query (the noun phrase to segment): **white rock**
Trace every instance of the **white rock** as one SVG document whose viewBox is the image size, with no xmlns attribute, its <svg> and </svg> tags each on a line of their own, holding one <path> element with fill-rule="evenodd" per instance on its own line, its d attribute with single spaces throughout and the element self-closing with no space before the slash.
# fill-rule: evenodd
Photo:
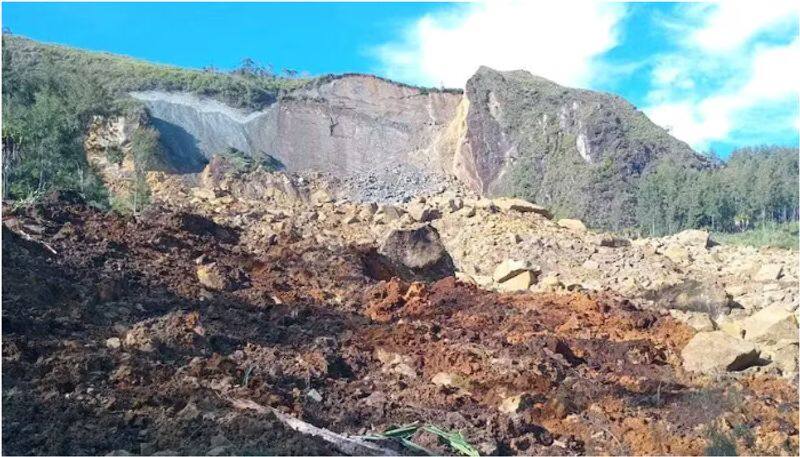
<svg viewBox="0 0 800 457">
<path fill-rule="evenodd" d="M 113 349 L 117 349 L 121 347 L 121 342 L 120 338 L 116 337 L 112 337 L 112 338 L 107 339 L 105 343 L 108 348 Z"/>
<path fill-rule="evenodd" d="M 556 223 L 560 226 L 574 231 L 581 232 L 585 232 L 587 229 L 585 225 L 581 220 L 575 219 L 559 219 Z"/>
</svg>

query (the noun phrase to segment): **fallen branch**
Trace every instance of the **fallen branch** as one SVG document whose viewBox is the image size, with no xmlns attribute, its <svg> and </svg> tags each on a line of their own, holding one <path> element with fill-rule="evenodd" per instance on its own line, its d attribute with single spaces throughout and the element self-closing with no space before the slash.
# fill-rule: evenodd
<svg viewBox="0 0 800 457">
<path fill-rule="evenodd" d="M 23 231 L 19 225 L 18 221 L 15 219 L 9 219 L 4 222 L 5 227 L 15 234 L 21 237 L 25 240 L 31 243 L 40 245 L 41 246 L 54 255 L 58 254 L 55 249 L 45 242 L 32 237 L 31 235 Z"/>
<path fill-rule="evenodd" d="M 390 449 L 384 448 L 358 438 L 338 434 L 327 429 L 320 428 L 287 414 L 281 412 L 274 408 L 260 405 L 249 399 L 229 399 L 227 400 L 236 408 L 242 410 L 251 410 L 262 414 L 271 413 L 286 426 L 300 433 L 312 436 L 317 437 L 331 444 L 339 451 L 348 455 L 365 455 L 380 456 L 397 455 L 398 453 Z"/>
</svg>

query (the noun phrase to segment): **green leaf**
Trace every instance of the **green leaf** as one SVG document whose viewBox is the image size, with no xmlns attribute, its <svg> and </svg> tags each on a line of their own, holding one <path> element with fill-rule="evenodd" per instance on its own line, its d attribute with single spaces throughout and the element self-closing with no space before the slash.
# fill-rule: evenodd
<svg viewBox="0 0 800 457">
<path fill-rule="evenodd" d="M 447 432 L 433 425 L 429 425 L 424 428 L 424 430 L 438 436 L 442 439 L 453 449 L 464 455 L 471 457 L 479 457 L 479 452 L 467 442 L 460 432 Z"/>
</svg>

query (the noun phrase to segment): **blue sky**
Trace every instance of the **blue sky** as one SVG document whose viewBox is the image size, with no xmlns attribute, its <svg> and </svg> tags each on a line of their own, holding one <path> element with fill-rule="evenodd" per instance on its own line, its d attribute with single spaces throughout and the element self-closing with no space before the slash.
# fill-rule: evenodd
<svg viewBox="0 0 800 457">
<path fill-rule="evenodd" d="M 733 147 L 756 144 L 798 145 L 800 60 L 797 2 L 769 1 L 735 1 L 718 4 L 527 2 L 494 2 L 482 4 L 411 3 L 216 4 L 212 3 L 76 3 L 4 3 L 2 25 L 17 34 L 44 41 L 123 54 L 162 63 L 198 68 L 210 65 L 229 70 L 246 56 L 278 69 L 289 68 L 313 74 L 351 72 L 371 72 L 409 83 L 460 88 L 481 63 L 502 70 L 522 68 L 566 85 L 620 93 L 656 121 L 700 151 L 712 149 L 724 157 Z"/>
</svg>

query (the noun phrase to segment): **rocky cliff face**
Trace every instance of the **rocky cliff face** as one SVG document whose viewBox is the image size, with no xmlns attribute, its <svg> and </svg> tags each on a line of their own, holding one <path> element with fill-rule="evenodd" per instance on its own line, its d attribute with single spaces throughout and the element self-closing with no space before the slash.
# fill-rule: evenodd
<svg viewBox="0 0 800 457">
<path fill-rule="evenodd" d="M 483 67 L 467 82 L 465 95 L 469 102 L 460 154 L 470 166 L 466 168 L 466 180 L 482 193 L 491 195 L 516 194 L 553 207 L 556 211 L 579 216 L 597 225 L 624 224 L 632 213 L 631 192 L 637 179 L 652 164 L 667 157 L 672 157 L 691 167 L 709 166 L 707 160 L 654 124 L 631 104 L 617 96 L 592 91 L 567 88 L 523 71 L 501 72 Z"/>
<path fill-rule="evenodd" d="M 134 117 L 119 116 L 107 118 L 95 116 L 84 140 L 84 149 L 86 153 L 87 160 L 111 193 L 115 195 L 127 194 L 130 190 L 135 167 L 133 155 L 131 151 L 131 140 L 134 131 L 147 123 L 146 116 Z"/>
<path fill-rule="evenodd" d="M 326 78 L 286 94 L 262 111 L 244 112 L 214 101 L 183 93 L 139 92 L 131 94 L 145 103 L 168 152 L 167 162 L 178 172 L 198 172 L 211 157 L 231 146 L 253 156 L 271 156 L 290 171 L 311 170 L 329 172 L 337 176 L 436 173 L 454 175 L 477 192 L 489 195 L 519 195 L 601 226 L 625 226 L 633 211 L 632 192 L 639 176 L 654 163 L 671 156 L 692 167 L 708 166 L 709 162 L 651 122 L 627 101 L 609 94 L 566 88 L 523 71 L 499 72 L 483 66 L 468 82 L 464 94 L 453 91 L 430 91 L 398 84 L 372 76 L 354 75 Z M 397 183 L 421 181 L 400 176 Z"/>
<path fill-rule="evenodd" d="M 424 168 L 443 169 L 436 156 L 429 153 L 435 138 L 453 117 L 461 95 L 447 92 L 430 92 L 396 84 L 372 76 L 352 75 L 322 82 L 292 92 L 262 111 L 248 113 L 228 107 L 218 102 L 190 95 L 159 92 L 138 92 L 131 95 L 145 103 L 161 133 L 162 143 L 167 147 L 176 170 L 187 172 L 198 172 L 210 157 L 232 146 L 254 156 L 269 155 L 281 162 L 287 170 L 313 170 L 330 172 L 339 175 L 409 164 Z"/>
</svg>

